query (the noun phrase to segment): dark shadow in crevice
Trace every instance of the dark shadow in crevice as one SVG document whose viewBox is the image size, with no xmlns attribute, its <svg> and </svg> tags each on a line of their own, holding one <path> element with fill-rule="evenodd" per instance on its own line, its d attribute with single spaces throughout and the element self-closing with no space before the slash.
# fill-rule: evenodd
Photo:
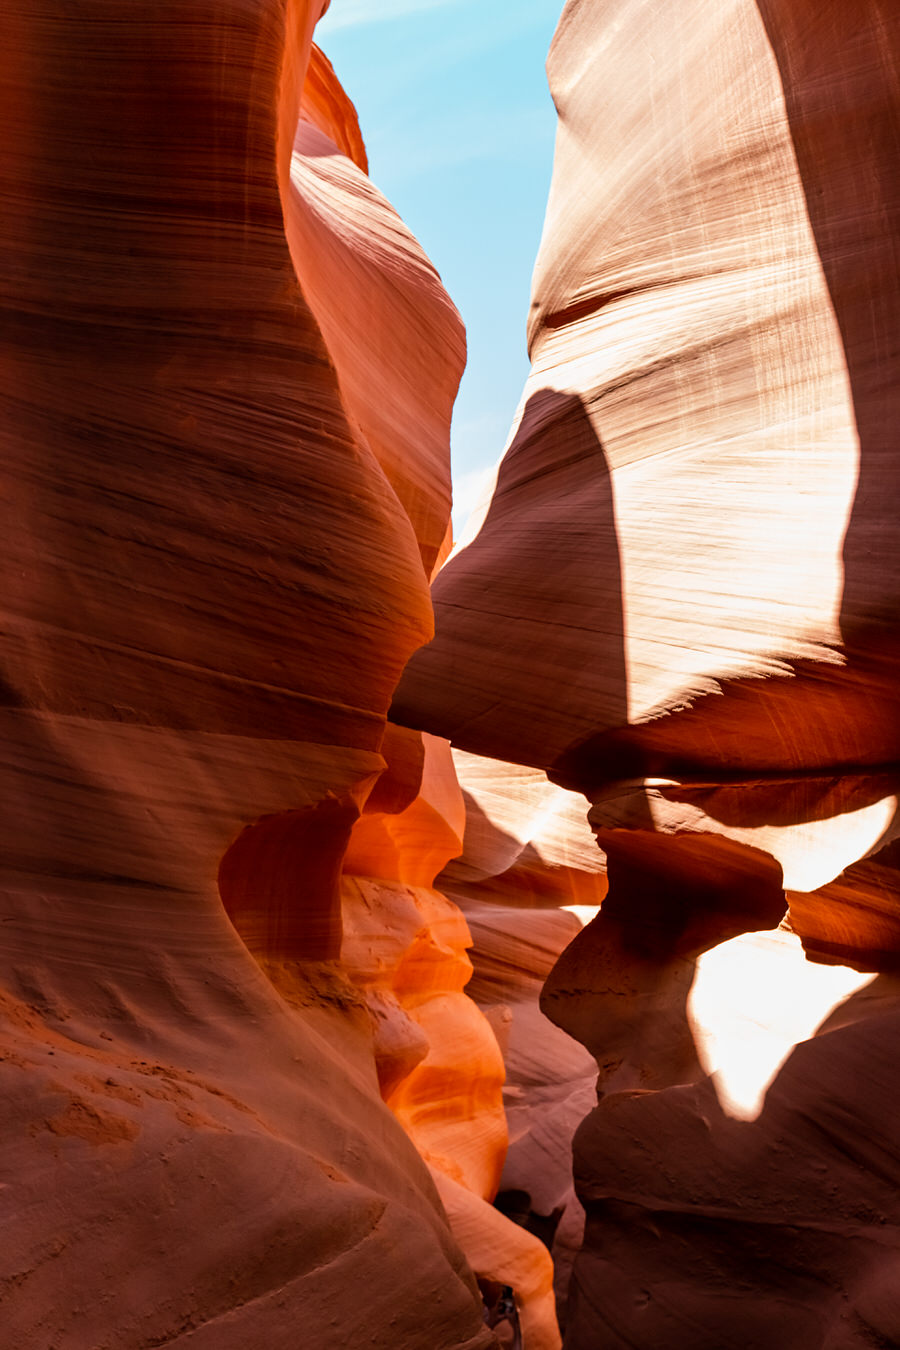
<svg viewBox="0 0 900 1350">
<path fill-rule="evenodd" d="M 494 1207 L 515 1223 L 539 1239 L 547 1249 L 551 1251 L 555 1233 L 563 1213 L 563 1206 L 557 1207 L 548 1215 L 541 1214 L 533 1208 L 531 1195 L 525 1190 L 514 1188 L 499 1191 L 493 1202 Z"/>
</svg>

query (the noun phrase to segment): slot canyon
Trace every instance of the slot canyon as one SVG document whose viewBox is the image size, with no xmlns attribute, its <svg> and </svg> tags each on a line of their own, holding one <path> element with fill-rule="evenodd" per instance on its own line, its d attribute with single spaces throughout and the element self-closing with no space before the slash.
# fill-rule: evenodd
<svg viewBox="0 0 900 1350">
<path fill-rule="evenodd" d="M 329 0 L 2 0 L 3 505 L 2 696 L 0 1350 L 891 1350 L 900 1335 L 900 2 L 860 0 L 565 0 L 545 68 L 558 122 L 551 184 L 528 310 L 529 375 L 491 488 L 456 541 L 451 526 L 450 423 L 467 356 L 464 324 L 432 261 L 369 176 L 364 125 L 315 31 Z"/>
</svg>

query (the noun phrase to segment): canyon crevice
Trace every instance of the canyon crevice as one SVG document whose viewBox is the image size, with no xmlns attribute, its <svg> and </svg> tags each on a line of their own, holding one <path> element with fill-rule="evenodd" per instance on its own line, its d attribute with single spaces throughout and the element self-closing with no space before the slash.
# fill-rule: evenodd
<svg viewBox="0 0 900 1350">
<path fill-rule="evenodd" d="M 871 1350 L 900 1343 L 900 1136 L 896 1122 L 900 1009 L 897 372 L 900 296 L 900 16 L 886 0 L 567 1 L 547 62 L 559 122 L 554 172 L 527 327 L 531 370 L 483 518 L 453 551 L 448 435 L 466 350 L 463 324 L 432 262 L 372 181 L 354 105 L 312 37 L 327 0 L 6 2 L 2 145 L 4 576 L 0 697 L 2 1125 L 2 1325 L 16 1350 L 294 1350 L 490 1350 L 521 1336 L 523 1350 Z"/>
</svg>

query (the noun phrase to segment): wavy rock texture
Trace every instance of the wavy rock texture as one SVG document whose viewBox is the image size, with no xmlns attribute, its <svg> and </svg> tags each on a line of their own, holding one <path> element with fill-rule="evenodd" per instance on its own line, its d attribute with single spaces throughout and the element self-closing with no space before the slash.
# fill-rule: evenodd
<svg viewBox="0 0 900 1350">
<path fill-rule="evenodd" d="M 316 319 L 338 373 L 343 405 L 355 437 L 373 451 L 415 530 L 426 569 L 430 575 L 449 536 L 450 493 L 448 431 L 452 407 L 465 359 L 465 342 L 461 322 L 435 270 L 395 212 L 366 176 L 365 159 L 344 128 L 347 114 L 340 104 L 325 121 L 320 100 L 299 122 L 293 148 L 290 195 L 286 205 L 287 236 L 304 295 Z M 353 155 L 334 153 L 340 135 Z M 313 68 L 317 75 L 324 58 Z"/>
<path fill-rule="evenodd" d="M 404 661 L 432 632 L 426 573 L 447 525 L 446 410 L 462 361 L 462 329 L 430 267 L 399 222 L 326 136 L 360 157 L 350 104 L 319 57 L 303 99 L 316 165 L 290 159 L 318 3 L 154 3 L 70 5 L 38 0 L 5 9 L 2 253 L 8 294 L 3 369 L 5 491 L 2 690 L 3 935 L 4 1334 L 13 1345 L 238 1347 L 312 1345 L 488 1347 L 478 1293 L 419 1156 L 379 1097 L 365 1007 L 339 969 L 341 860 L 354 822 L 381 770 L 386 707 Z M 368 322 L 396 331 L 389 393 L 429 448 L 404 471 L 405 448 L 363 403 L 355 384 L 356 339 L 331 347 L 333 317 L 313 284 L 337 249 Z"/>
<path fill-rule="evenodd" d="M 448 857 L 460 851 L 464 820 L 463 806 L 446 743 L 428 737 L 419 759 L 419 784 L 410 803 L 398 813 L 370 808 L 356 825 L 344 863 L 342 966 L 367 996 L 377 1029 L 376 1052 L 383 1095 L 426 1160 L 487 1200 L 497 1187 L 507 1140 L 501 1097 L 503 1068 L 498 1046 L 487 1022 L 463 991 L 472 971 L 466 951 L 471 941 L 462 912 L 433 887 L 434 877 Z"/>
<path fill-rule="evenodd" d="M 461 900 L 472 933 L 474 974 L 467 989 L 494 1026 L 503 1054 L 507 1077 L 503 1094 L 510 1141 L 495 1204 L 550 1247 L 554 1264 L 554 1286 L 559 1322 L 564 1323 L 574 1235 L 579 1246 L 584 1215 L 572 1189 L 571 1146 L 576 1127 L 596 1100 L 596 1065 L 587 1050 L 542 1016 L 538 1002 L 542 984 L 562 950 L 581 928 L 576 916 L 555 908 L 520 910 L 515 907 L 515 891 L 510 892 L 507 905 Z"/>
<path fill-rule="evenodd" d="M 899 714 L 895 676 L 899 569 L 896 455 L 900 189 L 898 177 L 900 24 L 882 2 L 730 0 L 718 5 L 569 0 L 547 65 L 560 119 L 554 179 L 533 291 L 530 376 L 481 532 L 447 564 L 434 584 L 437 636 L 406 668 L 392 713 L 473 753 L 527 762 L 592 799 L 591 821 L 609 861 L 609 894 L 599 915 L 563 954 L 543 993 L 545 1010 L 596 1054 L 603 1098 L 575 1137 L 576 1182 L 588 1216 L 566 1333 L 567 1347 L 860 1347 L 898 1343 L 895 1082 L 896 953 Z M 751 1055 L 752 1008 L 734 1009 L 738 979 L 713 994 L 716 970 L 757 970 L 761 1011 L 768 972 L 819 1015 L 762 1010 L 757 1087 L 734 1080 L 709 1017 L 718 1010 L 737 1031 L 738 1060 Z M 882 972 L 868 989 L 855 989 L 860 972 Z M 777 928 L 789 899 L 792 935 Z"/>
</svg>

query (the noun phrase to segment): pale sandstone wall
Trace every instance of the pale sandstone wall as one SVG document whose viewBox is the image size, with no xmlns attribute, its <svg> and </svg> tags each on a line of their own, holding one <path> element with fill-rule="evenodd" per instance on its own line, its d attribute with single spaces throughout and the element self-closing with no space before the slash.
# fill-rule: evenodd
<svg viewBox="0 0 900 1350">
<path fill-rule="evenodd" d="M 603 910 L 561 957 L 542 994 L 545 1011 L 595 1053 L 602 1099 L 575 1136 L 575 1180 L 589 1217 L 565 1334 L 569 1348 L 864 1347 L 900 1341 L 897 1281 L 896 980 L 898 737 L 897 358 L 900 239 L 899 21 L 893 5 L 734 0 L 712 6 L 694 0 L 569 0 L 547 62 L 559 119 L 556 163 L 528 326 L 533 366 L 482 528 L 434 583 L 437 638 L 409 663 L 391 713 L 474 753 L 530 764 L 585 795 L 610 874 Z M 754 1061 L 757 1082 L 739 1082 L 734 1070 Z"/>
</svg>

